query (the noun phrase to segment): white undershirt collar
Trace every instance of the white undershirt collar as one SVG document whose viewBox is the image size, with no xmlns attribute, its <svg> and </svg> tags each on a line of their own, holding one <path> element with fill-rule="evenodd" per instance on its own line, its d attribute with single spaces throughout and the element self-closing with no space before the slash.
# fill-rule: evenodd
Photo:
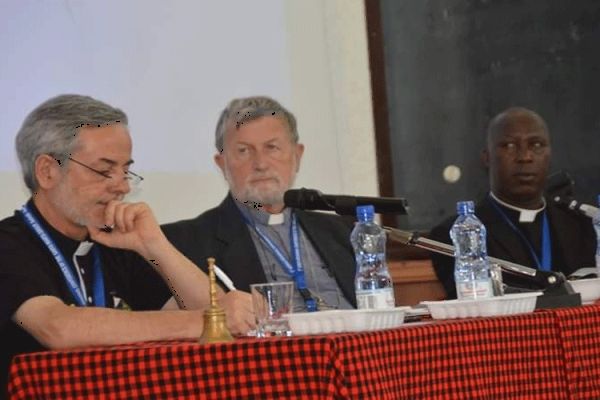
<svg viewBox="0 0 600 400">
<path fill-rule="evenodd" d="M 500 204 L 505 207 L 513 210 L 519 212 L 519 223 L 530 223 L 534 221 L 538 213 L 542 211 L 546 208 L 546 203 L 545 198 L 542 197 L 543 206 L 538 209 L 526 209 L 517 207 L 513 205 L 507 203 L 501 200 L 490 190 L 490 195 L 494 200 Z"/>
</svg>

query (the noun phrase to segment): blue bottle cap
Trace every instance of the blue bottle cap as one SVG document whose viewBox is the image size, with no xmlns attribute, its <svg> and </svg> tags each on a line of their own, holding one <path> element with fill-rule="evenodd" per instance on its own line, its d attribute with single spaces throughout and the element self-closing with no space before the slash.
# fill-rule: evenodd
<svg viewBox="0 0 600 400">
<path fill-rule="evenodd" d="M 459 215 L 474 214 L 474 202 L 472 201 L 458 201 L 456 207 L 457 212 Z"/>
<path fill-rule="evenodd" d="M 356 209 L 356 214 L 358 221 L 363 222 L 372 221 L 374 218 L 374 207 L 371 205 L 365 205 L 361 206 L 357 206 Z"/>
</svg>

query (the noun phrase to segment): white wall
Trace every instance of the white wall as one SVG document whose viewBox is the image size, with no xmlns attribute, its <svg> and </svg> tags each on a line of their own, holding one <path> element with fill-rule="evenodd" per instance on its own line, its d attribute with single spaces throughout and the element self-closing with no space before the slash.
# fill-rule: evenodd
<svg viewBox="0 0 600 400">
<path fill-rule="evenodd" d="M 152 206 L 161 222 L 191 217 L 217 204 L 226 192 L 226 186 L 212 160 L 214 129 L 219 112 L 231 97 L 266 94 L 279 100 L 297 115 L 301 140 L 307 147 L 296 185 L 320 189 L 324 192 L 369 195 L 378 194 L 363 0 L 254 0 L 204 1 L 114 0 L 98 2 L 94 0 L 62 1 L 8 0 L 0 2 L 0 49 L 4 59 L 0 66 L 0 217 L 8 216 L 29 197 L 21 182 L 14 150 L 14 136 L 27 112 L 48 97 L 66 92 L 88 94 L 124 109 L 129 115 L 134 147 L 135 170 L 146 177 L 141 192 L 129 197 L 133 200 L 143 199 Z"/>
</svg>

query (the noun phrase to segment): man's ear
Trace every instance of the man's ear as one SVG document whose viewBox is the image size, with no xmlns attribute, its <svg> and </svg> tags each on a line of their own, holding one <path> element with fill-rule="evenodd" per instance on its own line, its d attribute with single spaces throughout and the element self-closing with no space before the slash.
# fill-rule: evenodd
<svg viewBox="0 0 600 400">
<path fill-rule="evenodd" d="M 225 161 L 222 152 L 220 152 L 214 155 L 214 160 L 217 165 L 221 170 L 224 175 L 225 171 L 224 166 Z"/>
<path fill-rule="evenodd" d="M 63 166 L 58 163 L 60 162 L 48 154 L 42 154 L 37 157 L 34 164 L 34 174 L 40 188 L 45 189 L 49 189 L 55 186 L 61 180 L 62 170 Z"/>
<path fill-rule="evenodd" d="M 489 153 L 487 149 L 483 149 L 480 154 L 480 159 L 483 166 L 487 169 L 489 169 L 489 165 L 490 161 Z"/>
<path fill-rule="evenodd" d="M 305 148 L 303 144 L 299 143 L 298 142 L 295 146 L 295 150 L 297 162 L 296 171 L 297 173 L 299 170 L 301 161 L 304 151 Z"/>
</svg>

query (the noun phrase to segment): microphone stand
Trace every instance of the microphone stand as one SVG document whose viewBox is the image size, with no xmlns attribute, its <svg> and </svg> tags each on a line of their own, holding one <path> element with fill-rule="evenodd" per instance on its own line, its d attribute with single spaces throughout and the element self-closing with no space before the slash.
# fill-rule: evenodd
<svg viewBox="0 0 600 400">
<path fill-rule="evenodd" d="M 529 282 L 535 284 L 543 290 L 554 289 L 562 286 L 567 282 L 565 277 L 561 272 L 547 271 L 542 271 L 504 260 L 488 256 L 488 260 L 492 263 L 499 265 L 503 272 L 523 278 Z M 409 232 L 384 226 L 383 228 L 391 239 L 400 243 L 417 247 L 452 257 L 454 257 L 454 246 L 437 241 L 421 237 L 418 232 Z"/>
</svg>

